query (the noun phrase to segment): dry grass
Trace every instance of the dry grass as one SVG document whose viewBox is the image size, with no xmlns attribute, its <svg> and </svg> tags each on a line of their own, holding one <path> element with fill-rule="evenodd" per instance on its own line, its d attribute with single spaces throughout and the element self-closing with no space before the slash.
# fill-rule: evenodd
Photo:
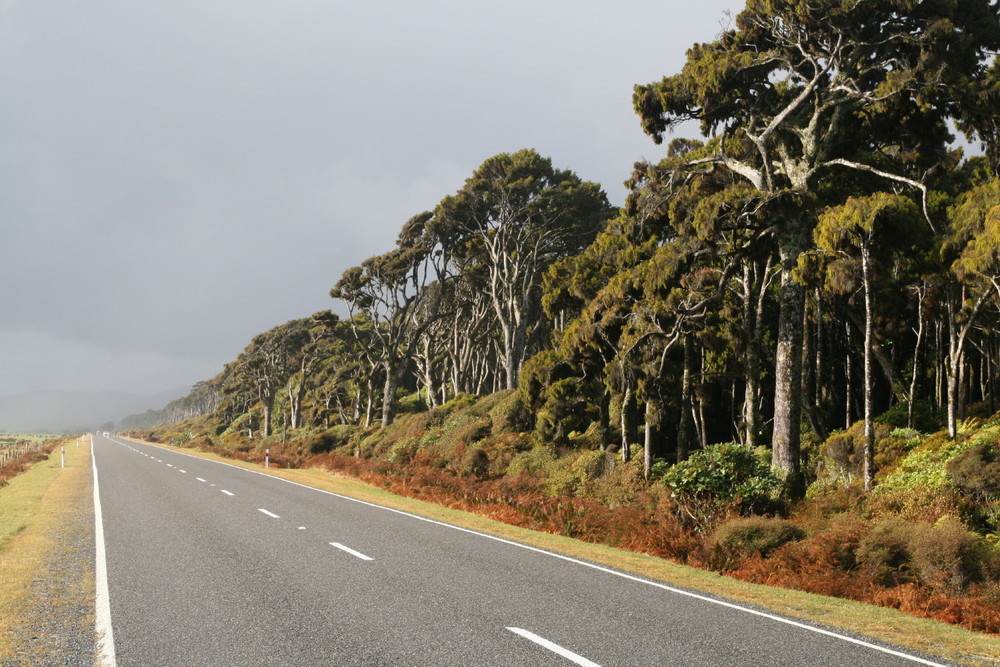
<svg viewBox="0 0 1000 667">
<path fill-rule="evenodd" d="M 18 656 L 17 632 L 24 622 L 23 616 L 33 583 L 43 571 L 47 555 L 56 548 L 53 537 L 73 510 L 73 499 L 79 497 L 80 487 L 89 481 L 89 443 L 78 447 L 70 440 L 66 447 L 66 468 L 60 468 L 60 453 L 57 447 L 47 459 L 33 465 L 30 469 L 14 478 L 0 490 L 0 571 L 3 575 L 0 579 L 0 661 Z"/>
</svg>

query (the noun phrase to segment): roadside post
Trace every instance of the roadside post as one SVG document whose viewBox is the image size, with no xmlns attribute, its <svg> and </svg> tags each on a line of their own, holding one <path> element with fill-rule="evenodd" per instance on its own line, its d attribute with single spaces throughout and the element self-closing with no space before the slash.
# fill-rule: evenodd
<svg viewBox="0 0 1000 667">
<path fill-rule="evenodd" d="M 269 448 L 265 448 L 265 469 L 269 469 Z"/>
<path fill-rule="evenodd" d="M 65 468 L 65 445 L 61 446 L 61 468 Z"/>
</svg>

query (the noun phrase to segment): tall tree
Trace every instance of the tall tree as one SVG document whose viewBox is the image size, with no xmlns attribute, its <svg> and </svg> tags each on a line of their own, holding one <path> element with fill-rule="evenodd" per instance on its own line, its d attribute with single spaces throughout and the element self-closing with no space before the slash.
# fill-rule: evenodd
<svg viewBox="0 0 1000 667">
<path fill-rule="evenodd" d="M 583 181 L 572 172 L 553 168 L 551 161 L 530 148 L 510 154 L 501 154 L 484 161 L 456 195 L 445 198 L 436 211 L 454 244 L 457 259 L 467 265 L 483 267 L 486 278 L 485 284 L 502 337 L 503 367 L 507 389 L 516 388 L 521 365 L 530 352 L 532 340 L 539 341 L 545 326 L 540 289 L 543 272 L 557 259 L 579 252 L 591 242 L 613 211 L 598 184 Z"/>
<path fill-rule="evenodd" d="M 785 474 L 787 491 L 797 496 L 804 490 L 800 467 L 801 353 L 805 288 L 792 277 L 799 256 L 807 250 L 819 208 L 822 185 L 846 169 L 867 173 L 921 191 L 927 213 L 924 173 L 935 166 L 949 138 L 947 122 L 959 113 L 959 105 L 973 85 L 985 77 L 990 54 L 1000 49 L 1000 24 L 994 0 L 955 0 L 946 3 L 899 0 L 748 0 L 745 10 L 736 17 L 735 28 L 725 32 L 713 43 L 692 46 L 682 72 L 656 83 L 635 87 L 634 104 L 645 130 L 659 143 L 666 132 L 689 118 L 700 121 L 703 134 L 716 137 L 713 154 L 687 163 L 683 169 L 719 168 L 736 173 L 757 190 L 789 202 L 774 219 L 781 275 L 776 359 L 772 464 Z"/>
<path fill-rule="evenodd" d="M 372 324 L 371 337 L 356 337 L 373 364 L 379 364 L 384 372 L 382 407 L 382 427 L 389 425 L 395 416 L 396 391 L 406 374 L 407 366 L 424 332 L 440 315 L 442 289 L 426 289 L 433 283 L 443 284 L 449 276 L 450 246 L 439 237 L 434 215 L 426 211 L 410 219 L 404 226 L 397 240 L 397 247 L 388 253 L 367 259 L 359 266 L 347 270 L 331 291 L 331 297 L 346 301 L 352 316 L 350 322 L 359 323 L 353 316 L 362 312 Z"/>
<path fill-rule="evenodd" d="M 913 244 L 899 240 L 919 238 L 920 234 L 910 229 L 914 223 L 919 223 L 920 212 L 911 200 L 901 196 L 887 193 L 877 193 L 869 197 L 851 197 L 843 205 L 830 208 L 823 213 L 815 230 L 815 242 L 820 251 L 827 251 L 847 260 L 849 264 L 848 271 L 857 274 L 856 267 L 860 263 L 864 313 L 863 371 L 864 431 L 863 464 L 862 476 L 865 489 L 870 490 L 874 480 L 874 458 L 875 450 L 873 380 L 873 361 L 875 346 L 873 285 L 876 259 L 884 246 L 890 251 L 881 253 L 884 257 L 893 252 L 903 252 L 913 249 Z M 841 262 L 832 265 L 843 267 Z"/>
<path fill-rule="evenodd" d="M 947 427 L 952 438 L 957 432 L 957 422 L 961 409 L 959 388 L 967 341 L 981 309 L 990 297 L 1000 297 L 1000 179 L 993 179 L 969 189 L 949 211 L 950 233 L 944 251 L 954 257 L 950 272 L 959 280 L 950 286 L 955 295 L 947 301 L 948 346 L 946 371 L 947 389 Z"/>
</svg>

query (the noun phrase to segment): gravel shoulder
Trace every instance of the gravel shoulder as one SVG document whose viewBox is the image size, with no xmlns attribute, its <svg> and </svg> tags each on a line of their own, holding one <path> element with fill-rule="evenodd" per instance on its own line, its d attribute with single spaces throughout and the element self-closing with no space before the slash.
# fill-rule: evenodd
<svg viewBox="0 0 1000 667">
<path fill-rule="evenodd" d="M 70 509 L 57 515 L 47 536 L 44 563 L 31 586 L 31 591 L 22 613 L 22 626 L 15 631 L 13 639 L 14 657 L 3 661 L 4 666 L 39 665 L 93 665 L 95 660 L 94 577 L 94 534 L 93 481 L 89 472 L 77 477 L 63 488 L 49 490 L 54 493 L 65 494 L 59 504 Z"/>
</svg>

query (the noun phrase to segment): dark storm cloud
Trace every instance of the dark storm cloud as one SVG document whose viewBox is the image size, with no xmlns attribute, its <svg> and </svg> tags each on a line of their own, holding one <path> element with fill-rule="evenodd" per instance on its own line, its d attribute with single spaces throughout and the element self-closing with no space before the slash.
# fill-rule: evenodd
<svg viewBox="0 0 1000 667">
<path fill-rule="evenodd" d="M 24 0 L 0 4 L 0 128 L 0 209 L 3 215 L 0 267 L 0 394 L 40 388 L 156 391 L 212 377 L 255 334 L 287 320 L 337 305 L 326 295 L 343 270 L 390 246 L 402 222 L 454 192 L 485 157 L 529 146 L 604 187 L 618 204 L 633 161 L 663 152 L 644 136 L 631 109 L 631 86 L 678 70 L 688 45 L 715 37 L 728 2 L 412 2 L 348 3 L 316 0 L 168 2 Z"/>
</svg>

